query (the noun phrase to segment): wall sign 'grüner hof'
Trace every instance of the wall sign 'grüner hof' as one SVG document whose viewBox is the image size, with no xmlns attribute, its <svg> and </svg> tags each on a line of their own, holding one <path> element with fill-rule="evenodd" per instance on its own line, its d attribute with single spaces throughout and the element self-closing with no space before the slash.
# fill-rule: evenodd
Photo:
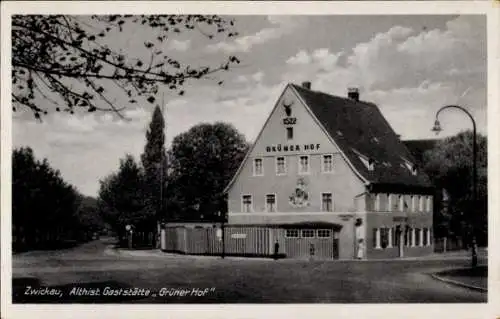
<svg viewBox="0 0 500 319">
<path fill-rule="evenodd" d="M 319 150 L 320 148 L 320 144 L 316 144 L 290 145 L 286 145 L 276 144 L 278 145 L 274 145 L 266 146 L 266 152 L 270 153 L 271 152 L 285 152 L 292 151 L 290 152 L 297 151 L 310 151 Z"/>
</svg>

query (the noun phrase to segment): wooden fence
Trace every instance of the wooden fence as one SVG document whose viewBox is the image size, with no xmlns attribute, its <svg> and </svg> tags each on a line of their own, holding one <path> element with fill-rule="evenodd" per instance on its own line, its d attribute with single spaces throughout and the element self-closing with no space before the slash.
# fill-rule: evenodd
<svg viewBox="0 0 500 319">
<path fill-rule="evenodd" d="M 199 228 L 177 227 L 168 227 L 162 230 L 161 243 L 161 249 L 164 251 L 198 255 L 222 255 L 222 235 L 220 230 L 211 227 Z M 269 229 L 264 228 L 246 227 L 226 227 L 224 230 L 224 253 L 228 255 L 261 256 L 266 256 L 271 254 L 269 239 Z"/>
</svg>

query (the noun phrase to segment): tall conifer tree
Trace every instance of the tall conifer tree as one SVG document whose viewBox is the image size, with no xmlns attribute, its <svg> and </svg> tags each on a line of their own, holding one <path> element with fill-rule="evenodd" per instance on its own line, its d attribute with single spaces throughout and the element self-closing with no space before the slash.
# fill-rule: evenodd
<svg viewBox="0 0 500 319">
<path fill-rule="evenodd" d="M 162 112 L 159 106 L 156 106 L 146 136 L 146 143 L 143 154 L 141 156 L 142 165 L 144 169 L 145 179 L 146 209 L 150 210 L 156 217 L 151 224 L 152 229 L 156 229 L 157 222 L 166 217 L 164 209 L 165 205 L 164 201 L 165 195 L 165 185 L 167 177 L 167 163 L 165 145 L 165 123 Z"/>
</svg>

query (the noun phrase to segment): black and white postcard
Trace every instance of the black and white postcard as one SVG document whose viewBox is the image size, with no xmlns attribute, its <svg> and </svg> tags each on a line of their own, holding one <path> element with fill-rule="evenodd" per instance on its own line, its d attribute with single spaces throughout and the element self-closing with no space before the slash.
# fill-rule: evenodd
<svg viewBox="0 0 500 319">
<path fill-rule="evenodd" d="M 156 316 L 201 318 L 314 317 L 409 317 L 500 318 L 500 309 L 495 304 L 498 281 L 497 244 L 493 235 L 498 223 L 498 127 L 498 29 L 498 4 L 488 1 L 432 2 L 220 2 L 109 2 L 10 2 L 2 4 L 2 313 L 8 319 L 29 316 L 133 317 Z"/>
</svg>

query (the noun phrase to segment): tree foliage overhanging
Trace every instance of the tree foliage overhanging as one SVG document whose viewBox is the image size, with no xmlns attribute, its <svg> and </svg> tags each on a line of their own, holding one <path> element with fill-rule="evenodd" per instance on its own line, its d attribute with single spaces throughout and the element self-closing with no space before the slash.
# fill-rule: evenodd
<svg viewBox="0 0 500 319">
<path fill-rule="evenodd" d="M 104 15 L 82 16 L 56 15 L 14 15 L 12 19 L 12 79 L 13 87 L 12 96 L 13 110 L 29 108 L 38 119 L 50 110 L 40 106 L 40 99 L 46 100 L 58 111 L 64 111 L 73 114 L 78 108 L 92 112 L 98 110 L 111 111 L 121 116 L 120 111 L 124 106 L 111 91 L 121 92 L 124 97 L 125 105 L 139 103 L 138 99 L 142 98 L 153 104 L 160 85 L 183 95 L 185 82 L 189 79 L 199 79 L 221 70 L 227 70 L 233 65 L 240 62 L 236 56 L 225 57 L 219 65 L 194 66 L 184 63 L 161 49 L 166 42 L 177 35 L 188 32 L 198 32 L 211 40 L 217 36 L 233 37 L 239 34 L 234 29 L 234 21 L 215 15 Z M 123 53 L 123 48 L 115 48 L 109 45 L 110 40 L 129 26 L 147 28 L 157 36 L 154 40 L 144 42 L 140 39 L 138 44 L 148 52 L 149 58 L 133 56 L 129 53 Z"/>
</svg>

